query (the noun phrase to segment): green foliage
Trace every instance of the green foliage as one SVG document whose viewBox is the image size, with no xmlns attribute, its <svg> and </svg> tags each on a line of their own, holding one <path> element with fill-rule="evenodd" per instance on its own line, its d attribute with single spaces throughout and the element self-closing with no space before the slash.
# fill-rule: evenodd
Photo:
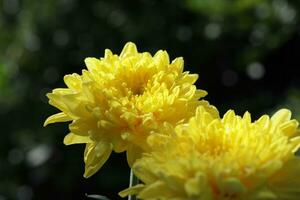
<svg viewBox="0 0 300 200">
<path fill-rule="evenodd" d="M 270 2 L 272 1 L 260 0 L 233 0 L 235 1 L 229 0 L 187 0 L 187 2 L 190 8 L 194 10 L 198 11 L 203 14 L 210 15 L 223 15 L 221 16 L 228 15 L 234 15 L 239 14 L 253 8 L 258 5 L 266 2 Z"/>
<path fill-rule="evenodd" d="M 238 67 L 253 60 L 262 59 L 265 54 L 272 50 L 277 48 L 289 38 L 297 30 L 295 25 L 299 22 L 299 18 L 297 15 L 297 7 L 286 0 L 203 0 L 186 0 L 188 8 L 192 10 L 197 15 L 197 19 L 204 19 L 208 22 L 205 28 L 205 34 L 208 39 L 234 38 L 242 42 L 238 56 Z"/>
</svg>

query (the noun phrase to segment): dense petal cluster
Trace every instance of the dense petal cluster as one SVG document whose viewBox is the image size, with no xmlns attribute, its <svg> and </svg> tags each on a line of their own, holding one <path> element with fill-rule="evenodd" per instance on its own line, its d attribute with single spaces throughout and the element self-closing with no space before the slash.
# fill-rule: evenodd
<svg viewBox="0 0 300 200">
<path fill-rule="evenodd" d="M 86 167 L 84 176 L 88 177 L 95 173 L 107 160 L 112 151 L 119 152 L 127 151 L 127 158 L 129 163 L 133 163 L 141 152 L 147 151 L 148 147 L 146 140 L 149 135 L 156 132 L 159 128 L 170 125 L 175 125 L 185 122 L 194 115 L 197 106 L 202 105 L 213 117 L 218 117 L 218 111 L 207 102 L 199 99 L 208 94 L 203 90 L 196 89 L 194 84 L 199 76 L 183 71 L 183 58 L 177 58 L 170 63 L 167 51 L 158 51 L 153 57 L 149 52 L 139 53 L 134 43 L 127 43 L 119 56 L 113 54 L 110 50 L 106 50 L 103 59 L 87 58 L 85 62 L 88 70 L 82 70 L 82 75 L 74 74 L 65 76 L 64 81 L 68 88 L 57 88 L 47 95 L 50 104 L 62 111 L 46 119 L 45 125 L 57 122 L 72 121 L 69 126 L 70 132 L 64 139 L 64 144 L 86 143 L 84 159 Z"/>
<path fill-rule="evenodd" d="M 143 183 L 122 191 L 119 195 L 124 196 L 131 194 L 137 194 L 138 198 L 145 200 L 265 200 L 271 199 L 282 200 L 298 200 L 300 195 L 300 181 L 299 177 L 300 167 L 300 158 L 294 155 L 300 145 L 300 138 L 298 128 L 298 121 L 290 119 L 291 115 L 290 111 L 285 109 L 280 110 L 271 117 L 265 115 L 252 123 L 250 115 L 247 111 L 241 118 L 231 110 L 226 113 L 222 119 L 211 116 L 203 107 L 198 107 L 195 117 L 190 119 L 188 123 L 180 125 L 174 128 L 170 126 L 161 131 L 166 131 L 171 134 L 161 134 L 152 135 L 148 138 L 148 142 L 153 149 L 152 153 L 145 153 L 143 157 L 137 160 L 133 167 L 134 172 Z"/>
</svg>

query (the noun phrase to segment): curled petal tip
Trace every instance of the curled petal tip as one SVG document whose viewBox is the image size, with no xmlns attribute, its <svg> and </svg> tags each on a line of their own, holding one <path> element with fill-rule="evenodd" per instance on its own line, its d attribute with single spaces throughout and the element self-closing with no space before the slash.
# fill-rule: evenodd
<svg viewBox="0 0 300 200">
<path fill-rule="evenodd" d="M 123 57 L 130 54 L 137 54 L 138 52 L 136 45 L 132 42 L 127 42 L 124 47 L 120 55 L 122 57 Z"/>
<path fill-rule="evenodd" d="M 88 63 L 94 59 L 93 57 L 88 57 L 83 60 L 85 61 L 83 62 Z"/>
<path fill-rule="evenodd" d="M 83 177 L 87 179 L 88 178 L 93 175 L 85 173 L 84 173 Z"/>
<path fill-rule="evenodd" d="M 64 113 L 60 112 L 62 113 L 58 113 L 51 116 L 46 119 L 43 125 L 44 127 L 50 124 L 58 122 L 64 122 L 72 120 L 71 118 Z"/>
<path fill-rule="evenodd" d="M 290 120 L 291 118 L 292 113 L 291 112 L 290 110 L 284 108 L 279 110 L 271 117 L 272 122 L 276 124 L 279 124 Z"/>
<path fill-rule="evenodd" d="M 47 120 L 43 123 L 43 127 L 46 127 L 49 123 L 48 124 Z"/>
<path fill-rule="evenodd" d="M 48 117 L 45 121 L 43 125 L 43 127 L 45 127 L 50 124 L 53 123 L 54 123 L 53 120 L 53 116 L 49 116 L 51 117 Z"/>
</svg>

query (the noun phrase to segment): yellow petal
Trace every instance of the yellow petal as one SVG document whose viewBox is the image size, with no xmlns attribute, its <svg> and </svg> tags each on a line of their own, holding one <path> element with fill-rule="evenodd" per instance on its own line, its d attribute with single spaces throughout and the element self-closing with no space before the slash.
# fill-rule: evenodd
<svg viewBox="0 0 300 200">
<path fill-rule="evenodd" d="M 222 181 L 222 187 L 221 187 L 224 193 L 227 194 L 239 194 L 245 192 L 246 190 L 245 186 L 243 185 L 239 179 L 232 177 L 228 178 L 226 178 L 226 179 Z"/>
<path fill-rule="evenodd" d="M 73 119 L 69 117 L 69 116 L 62 112 L 55 114 L 47 118 L 44 123 L 44 127 L 48 125 L 49 124 L 55 123 L 58 122 L 65 122 L 70 121 Z"/>
<path fill-rule="evenodd" d="M 92 72 L 97 70 L 97 67 L 99 63 L 99 60 L 95 58 L 91 57 L 88 57 L 87 59 L 86 57 L 84 61 L 88 69 L 88 70 Z"/>
<path fill-rule="evenodd" d="M 300 180 L 299 176 L 300 168 L 300 157 L 295 157 L 290 160 L 282 167 L 280 171 L 273 176 L 269 183 L 270 187 L 274 193 L 278 196 L 280 200 L 282 199 L 285 200 L 298 200 L 300 196 Z"/>
<path fill-rule="evenodd" d="M 57 90 L 53 90 L 53 93 L 48 93 L 47 96 L 49 99 L 49 104 L 52 105 L 65 113 L 69 116 L 73 118 L 76 118 L 76 115 L 73 113 L 75 112 L 78 106 L 78 101 L 77 103 L 74 99 L 74 96 L 76 95 L 64 94 L 65 95 L 59 94 L 61 92 Z"/>
<path fill-rule="evenodd" d="M 248 111 L 246 112 L 245 112 L 243 116 L 243 121 L 244 119 L 246 124 L 250 124 L 251 122 L 251 115 Z"/>
<path fill-rule="evenodd" d="M 134 163 L 137 159 L 141 157 L 141 154 L 142 150 L 138 147 L 132 144 L 133 145 L 130 145 L 127 149 L 127 153 L 126 151 L 127 157 L 127 161 L 130 167 L 132 167 Z"/>
<path fill-rule="evenodd" d="M 297 120 L 290 120 L 292 121 L 283 122 L 285 123 L 281 124 L 279 128 L 280 128 L 280 129 L 283 133 L 285 135 L 289 137 L 293 136 L 294 135 L 297 133 L 297 129 L 298 125 L 299 124 Z"/>
<path fill-rule="evenodd" d="M 69 134 L 65 136 L 64 141 L 63 141 L 65 145 L 79 144 L 84 143 L 90 143 L 93 141 L 87 136 L 83 136 L 77 135 L 73 133 L 69 133 Z"/>
<path fill-rule="evenodd" d="M 138 164 L 138 160 L 133 166 L 132 168 L 134 172 L 135 175 L 142 181 L 146 184 L 147 183 L 151 183 L 156 181 L 157 180 L 157 176 L 153 173 L 156 173 L 150 170 L 152 169 L 149 169 L 149 165 L 150 167 L 152 163 L 151 162 L 139 163 Z M 142 165 L 139 165 L 140 164 Z"/>
<path fill-rule="evenodd" d="M 260 127 L 263 129 L 267 130 L 268 128 L 269 130 L 270 124 L 270 119 L 268 115 L 264 115 L 260 117 L 255 123 Z"/>
<path fill-rule="evenodd" d="M 127 197 L 126 196 L 138 194 L 144 187 L 144 184 L 138 184 L 134 186 L 121 191 L 121 192 L 118 193 L 120 197 L 121 196 L 123 198 Z"/>
<path fill-rule="evenodd" d="M 206 181 L 202 180 L 206 178 L 202 175 L 203 176 L 200 176 L 190 179 L 185 183 L 184 187 L 186 192 L 189 196 L 193 196 L 198 195 L 202 192 L 203 186 L 203 182 L 204 182 Z"/>
<path fill-rule="evenodd" d="M 123 58 L 129 55 L 134 55 L 138 53 L 137 48 L 135 44 L 131 42 L 128 42 L 124 47 L 120 55 L 121 58 Z"/>
<path fill-rule="evenodd" d="M 273 173 L 281 168 L 282 168 L 283 162 L 281 160 L 277 160 L 273 159 L 275 160 L 270 160 L 264 164 L 262 165 L 260 169 L 263 175 L 265 176 L 269 176 L 273 174 Z"/>
<path fill-rule="evenodd" d="M 287 109 L 282 109 L 278 111 L 271 117 L 271 120 L 274 125 L 278 125 L 282 123 L 290 120 L 291 118 L 291 111 Z"/>
<path fill-rule="evenodd" d="M 111 50 L 107 49 L 105 49 L 105 53 L 104 58 L 107 59 L 108 59 L 113 56 L 113 54 Z"/>
<path fill-rule="evenodd" d="M 161 181 L 157 181 L 147 187 L 139 193 L 138 198 L 145 199 L 159 199 L 159 197 L 168 197 L 172 196 L 172 193 L 165 184 L 165 183 Z"/>
<path fill-rule="evenodd" d="M 277 198 L 279 197 L 270 190 L 265 188 L 264 188 L 251 195 L 252 196 L 248 199 L 251 200 L 283 200 L 279 198 Z"/>
<path fill-rule="evenodd" d="M 74 73 L 70 75 L 66 75 L 64 76 L 64 80 L 65 84 L 69 87 L 68 88 L 75 90 L 81 90 L 82 86 L 82 81 L 80 77 L 81 76 L 75 73 Z"/>
<path fill-rule="evenodd" d="M 56 107 L 62 111 L 67 115 L 75 119 L 79 117 L 89 117 L 91 112 L 87 109 L 89 105 L 88 102 L 90 102 L 94 100 L 91 98 L 87 99 L 87 95 L 84 95 L 84 96 L 79 93 L 61 94 L 60 95 L 60 91 L 55 91 L 54 89 L 53 93 L 46 94 L 49 99 L 49 104 L 50 104 Z"/>
<path fill-rule="evenodd" d="M 209 93 L 207 91 L 199 89 L 197 89 L 195 93 L 196 96 L 200 98 L 204 97 Z"/>
<path fill-rule="evenodd" d="M 235 112 L 232 110 L 228 110 L 224 115 L 222 120 L 224 124 L 230 124 L 234 123 L 235 116 Z"/>
<path fill-rule="evenodd" d="M 159 50 L 161 51 L 159 51 L 155 54 L 153 58 L 153 62 L 161 69 L 165 70 L 168 65 L 169 67 L 170 62 L 168 53 L 165 51 Z"/>
<path fill-rule="evenodd" d="M 89 135 L 89 131 L 91 130 L 95 130 L 97 128 L 96 123 L 92 120 L 88 118 L 84 119 L 79 119 L 73 120 L 71 124 L 70 123 L 69 128 L 71 132 L 77 134 L 75 135 L 80 135 L 85 136 Z"/>
<path fill-rule="evenodd" d="M 179 190 L 182 190 L 182 193 L 184 193 L 182 189 L 182 185 L 184 185 L 185 181 L 185 179 L 181 177 L 176 174 L 175 175 L 171 175 L 163 177 L 163 180 L 170 188 L 171 189 L 176 191 L 179 192 Z"/>
<path fill-rule="evenodd" d="M 171 65 L 175 67 L 176 68 L 178 73 L 182 73 L 184 68 L 184 61 L 182 57 L 180 57 L 176 58 L 176 59 L 172 61 Z"/>
<path fill-rule="evenodd" d="M 112 147 L 110 144 L 100 143 L 88 143 L 86 146 L 84 158 L 85 164 L 85 170 L 84 177 L 87 178 L 91 176 L 97 172 L 103 165 L 106 162 L 110 155 L 112 151 Z"/>
<path fill-rule="evenodd" d="M 201 122 L 201 124 L 209 124 L 215 118 L 218 116 L 218 112 L 213 106 L 211 107 L 206 107 L 209 106 L 208 102 L 204 101 L 203 101 L 201 106 L 197 107 L 196 112 L 196 118 L 197 122 L 195 123 Z"/>
</svg>

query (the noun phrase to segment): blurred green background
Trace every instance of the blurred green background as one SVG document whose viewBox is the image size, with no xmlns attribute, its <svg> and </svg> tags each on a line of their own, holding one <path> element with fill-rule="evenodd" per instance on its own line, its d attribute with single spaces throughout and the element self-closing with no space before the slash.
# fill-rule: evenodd
<svg viewBox="0 0 300 200">
<path fill-rule="evenodd" d="M 68 130 L 67 124 L 62 123 L 43 128 L 43 120 L 58 111 L 47 104 L 46 93 L 57 87 L 63 87 L 63 75 L 75 72 L 80 73 L 84 66 L 84 58 L 89 56 L 102 57 L 106 47 L 118 54 L 127 41 L 132 41 L 137 44 L 140 51 L 149 51 L 153 53 L 162 48 L 169 52 L 171 59 L 181 56 L 185 58 L 185 69 L 199 74 L 198 87 L 207 90 L 209 94 L 206 99 L 219 108 L 221 114 L 231 108 L 242 114 L 247 110 L 252 113 L 253 119 L 264 113 L 272 114 L 279 107 L 286 107 L 292 110 L 295 118 L 300 119 L 300 28 L 300 1 L 271 0 L 135 0 L 120 1 L 114 0 L 0 0 L 0 120 L 1 126 L 0 149 L 0 200 L 16 199 L 20 200 L 41 199 L 86 199 L 85 194 L 102 194 L 113 200 L 120 199 L 116 193 L 127 187 L 129 173 L 124 154 L 114 154 L 99 173 L 88 179 L 83 178 L 84 165 L 82 159 L 84 145 L 64 146 L 62 141 Z"/>
</svg>

